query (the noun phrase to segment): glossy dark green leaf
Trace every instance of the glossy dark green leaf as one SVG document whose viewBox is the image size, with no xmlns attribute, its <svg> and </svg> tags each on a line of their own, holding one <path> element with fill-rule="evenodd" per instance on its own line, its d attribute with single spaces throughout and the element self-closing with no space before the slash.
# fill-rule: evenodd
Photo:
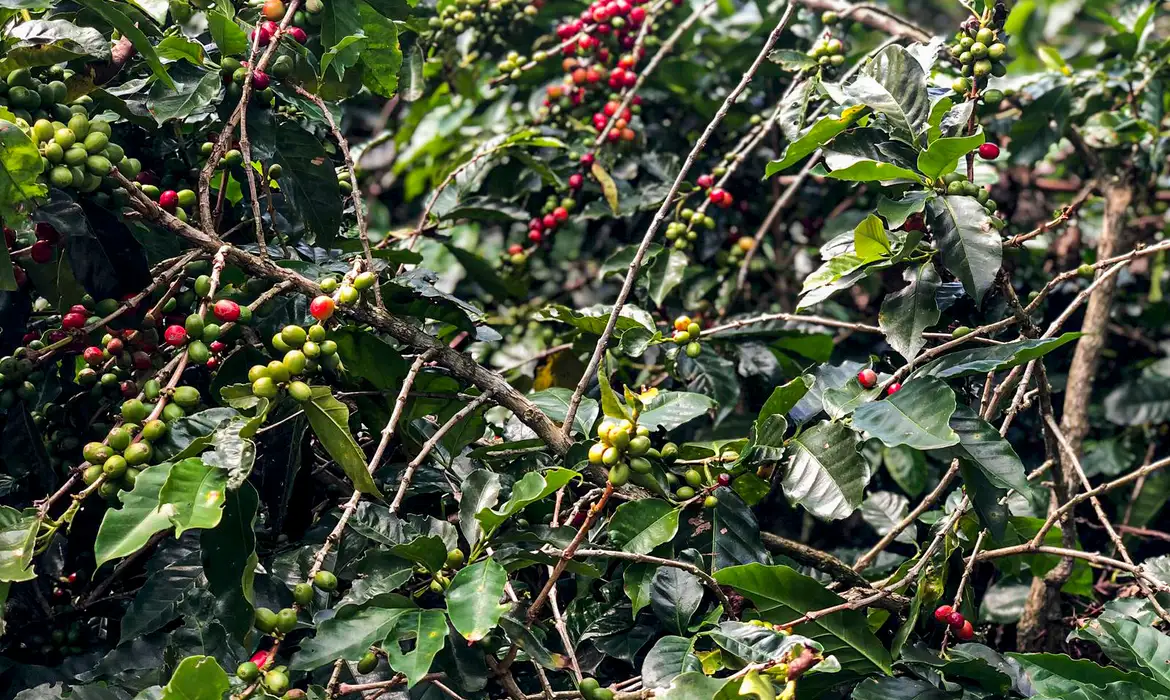
<svg viewBox="0 0 1170 700">
<path fill-rule="evenodd" d="M 369 331 L 351 327 L 345 327 L 333 331 L 329 337 L 337 343 L 339 353 L 344 357 L 346 369 L 354 376 L 370 382 L 375 388 L 386 391 L 397 389 L 406 373 L 408 368 L 399 351 Z"/>
<path fill-rule="evenodd" d="M 915 214 L 923 213 L 928 202 L 934 195 L 933 191 L 925 190 L 912 190 L 902 195 L 901 199 L 897 200 L 890 199 L 884 195 L 879 196 L 877 208 L 878 213 L 884 218 L 891 229 L 901 228 L 909 217 Z"/>
<path fill-rule="evenodd" d="M 702 536 L 704 544 L 704 552 L 709 551 L 713 554 L 712 570 L 754 562 L 768 562 L 769 558 L 760 537 L 760 527 L 755 515 L 737 492 L 727 487 L 718 487 L 713 493 L 717 499 L 715 507 L 705 511 L 710 518 L 711 530 Z"/>
<path fill-rule="evenodd" d="M 459 508 L 459 524 L 464 536 L 473 547 L 478 543 L 483 534 L 482 525 L 476 516 L 482 509 L 494 507 L 498 503 L 501 487 L 499 475 L 486 469 L 477 469 L 467 476 L 461 485 L 462 497 Z"/>
<path fill-rule="evenodd" d="M 257 539 L 255 528 L 260 507 L 259 494 L 249 482 L 228 493 L 219 527 L 200 532 L 201 559 L 208 591 L 215 599 L 218 619 L 235 640 L 242 640 L 251 628 L 253 613 L 253 584 L 258 558 L 256 550 Z"/>
<path fill-rule="evenodd" d="M 228 15 L 218 11 L 207 12 L 208 26 L 214 42 L 218 48 L 221 56 L 234 56 L 244 53 L 248 47 L 246 32 L 236 24 Z"/>
<path fill-rule="evenodd" d="M 638 424 L 653 430 L 671 431 L 694 419 L 704 415 L 718 407 L 717 402 L 708 396 L 702 394 L 686 392 L 660 391 L 646 405 L 644 409 L 639 415 Z"/>
<path fill-rule="evenodd" d="M 1075 659 L 1063 654 L 1037 653 L 1006 653 L 1007 657 L 1019 663 L 1031 684 L 1038 694 L 1055 698 L 1064 697 L 1069 693 L 1091 686 L 1104 690 L 1114 683 L 1129 683 L 1141 686 L 1148 692 L 1164 692 L 1162 688 L 1149 677 L 1137 672 L 1127 672 L 1113 666 L 1105 666 L 1088 659 Z"/>
<path fill-rule="evenodd" d="M 1121 666 L 1130 670 L 1147 674 L 1166 692 L 1170 692 L 1170 668 L 1165 662 L 1170 656 L 1170 637 L 1153 627 L 1118 617 L 1108 618 L 1101 616 L 1072 634 L 1075 638 L 1093 641 L 1099 645 L 1109 658 Z"/>
<path fill-rule="evenodd" d="M 625 503 L 618 507 L 609 523 L 609 536 L 611 545 L 636 554 L 648 554 L 660 545 L 672 540 L 678 530 L 680 510 L 664 501 L 656 499 L 642 499 Z"/>
<path fill-rule="evenodd" d="M 941 314 L 937 306 L 936 295 L 941 281 L 933 265 L 929 261 L 916 269 L 908 268 L 904 274 L 907 284 L 903 289 L 886 296 L 882 303 L 878 318 L 880 326 L 888 343 L 908 361 L 913 360 L 926 344 L 923 332 L 938 322 Z"/>
<path fill-rule="evenodd" d="M 694 650 L 694 639 L 680 636 L 666 635 L 659 639 L 647 654 L 642 664 L 641 670 L 643 687 L 649 689 L 659 689 L 668 687 L 674 679 L 682 674 L 690 672 L 700 672 L 702 668 L 701 663 Z"/>
<path fill-rule="evenodd" d="M 957 451 L 969 459 L 984 472 L 988 479 L 999 488 L 1016 490 L 1021 493 L 1027 493 L 1031 490 L 1026 477 L 1024 465 L 1009 442 L 1000 435 L 998 430 L 967 406 L 958 406 L 950 420 L 951 427 L 959 437 L 960 441 Z"/>
<path fill-rule="evenodd" d="M 1056 338 L 1038 339 L 1024 339 L 1001 344 L 951 352 L 922 366 L 912 374 L 911 378 L 930 376 L 948 379 L 974 375 L 983 375 L 989 372 L 1000 372 L 1044 356 L 1062 346 L 1081 337 L 1079 332 L 1063 333 Z"/>
<path fill-rule="evenodd" d="M 270 164 L 274 162 L 281 165 L 284 173 L 280 181 L 280 191 L 293 211 L 302 218 L 306 228 L 314 236 L 315 245 L 327 248 L 335 238 L 341 225 L 341 197 L 333 162 L 317 137 L 301 128 L 288 124 L 278 125 L 271 119 L 249 118 L 248 125 L 254 156 Z"/>
<path fill-rule="evenodd" d="M 901 390 L 883 400 L 870 402 L 856 409 L 853 414 L 853 428 L 868 432 L 871 436 L 879 439 L 888 447 L 903 445 L 919 449 L 936 449 L 957 444 L 960 438 L 949 425 L 949 421 L 956 408 L 955 393 L 942 380 L 932 377 L 924 377 L 906 383 Z"/>
<path fill-rule="evenodd" d="M 562 424 L 567 414 L 568 406 L 573 394 L 572 390 L 561 387 L 553 387 L 529 395 L 528 398 L 552 420 Z M 583 397 L 574 418 L 574 430 L 585 436 L 590 436 L 599 413 L 599 407 L 597 401 L 591 398 Z"/>
<path fill-rule="evenodd" d="M 822 421 L 793 438 L 789 449 L 792 455 L 784 469 L 781 486 L 789 500 L 804 506 L 807 511 L 823 520 L 838 520 L 848 517 L 860 506 L 869 477 L 869 464 L 857 450 L 857 435 L 842 424 Z"/>
<path fill-rule="evenodd" d="M 1119 385 L 1106 395 L 1104 402 L 1106 419 L 1117 425 L 1139 425 L 1164 423 L 1170 416 L 1170 378 L 1150 373 L 1144 373 L 1142 377 Z"/>
<path fill-rule="evenodd" d="M 667 628 L 680 635 L 686 633 L 692 617 L 702 602 L 704 588 L 698 578 L 689 572 L 673 567 L 658 567 L 653 577 L 650 588 L 650 607 Z"/>
<path fill-rule="evenodd" d="M 339 658 L 356 661 L 374 644 L 384 640 L 404 616 L 412 612 L 406 600 L 396 596 L 388 598 L 383 596 L 363 605 L 348 607 L 338 610 L 337 614 L 319 624 L 313 637 L 301 643 L 300 649 L 294 654 L 289 664 L 292 670 L 312 670 L 332 663 Z"/>
<path fill-rule="evenodd" d="M 883 536 L 892 531 L 909 512 L 909 502 L 906 497 L 886 491 L 875 491 L 870 493 L 861 506 L 861 518 L 874 529 L 878 534 Z M 916 541 L 916 525 L 912 525 L 901 531 L 894 541 L 912 544 Z"/>
<path fill-rule="evenodd" d="M 890 475 L 902 490 L 909 496 L 913 498 L 919 495 L 925 490 L 927 478 L 927 466 L 924 454 L 919 450 L 903 446 L 891 448 L 883 447 L 882 453 L 883 462 Z"/>
<path fill-rule="evenodd" d="M 968 136 L 935 139 L 927 149 L 919 153 L 917 163 L 918 170 L 931 179 L 937 179 L 955 170 L 960 158 L 973 151 L 985 141 L 985 135 L 980 131 Z"/>
<path fill-rule="evenodd" d="M 178 616 L 178 606 L 183 598 L 195 591 L 203 576 L 203 569 L 196 557 L 186 557 L 153 573 L 138 591 L 127 609 L 121 625 L 121 640 L 130 640 L 160 629 Z"/>
<path fill-rule="evenodd" d="M 171 89 L 176 89 L 174 84 L 160 60 L 152 43 L 136 22 L 125 14 L 117 4 L 100 0 L 76 0 L 79 4 L 97 14 L 119 31 L 123 35 L 130 39 L 136 51 L 142 56 L 156 78 Z"/>
<path fill-rule="evenodd" d="M 714 576 L 721 584 L 728 585 L 751 600 L 763 619 L 774 624 L 786 624 L 810 611 L 835 606 L 844 600 L 813 579 L 803 575 L 788 567 L 751 564 L 719 570 Z M 836 655 L 844 670 L 858 674 L 891 673 L 891 661 L 887 651 L 869 629 L 861 612 L 849 610 L 825 616 L 794 628 L 795 633 L 809 637 L 823 646 L 825 655 Z"/>
<path fill-rule="evenodd" d="M 527 473 L 514 483 L 509 499 L 498 508 L 484 508 L 475 514 L 487 532 L 492 532 L 508 519 L 529 505 L 554 493 L 581 475 L 572 469 L 557 468 L 541 473 L 533 471 Z"/>
<path fill-rule="evenodd" d="M 948 195 L 931 199 L 927 206 L 928 219 L 944 264 L 963 284 L 964 288 L 974 299 L 977 305 L 982 303 L 983 297 L 994 283 L 1000 269 L 1002 257 L 1002 244 L 1000 234 L 991 224 L 990 217 L 979 202 L 973 197 Z"/>
<path fill-rule="evenodd" d="M 930 111 L 930 101 L 927 91 L 927 76 L 922 67 L 914 57 L 902 47 L 895 45 L 885 48 L 868 62 L 856 80 L 845 87 L 845 92 L 848 96 L 869 107 L 886 118 L 901 137 L 913 143 L 929 117 Z"/>
<path fill-rule="evenodd" d="M 869 679 L 860 684 L 854 691 L 851 697 L 854 700 L 959 700 L 960 696 L 939 689 L 927 682 L 907 677 L 885 678 Z"/>
<path fill-rule="evenodd" d="M 1000 502 L 1006 494 L 1005 490 L 992 483 L 984 472 L 965 460 L 960 460 L 960 471 L 966 488 L 966 492 L 982 525 L 988 529 L 996 540 L 1002 540 L 1006 534 L 1008 521 L 1010 514 L 1006 505 Z"/>
</svg>

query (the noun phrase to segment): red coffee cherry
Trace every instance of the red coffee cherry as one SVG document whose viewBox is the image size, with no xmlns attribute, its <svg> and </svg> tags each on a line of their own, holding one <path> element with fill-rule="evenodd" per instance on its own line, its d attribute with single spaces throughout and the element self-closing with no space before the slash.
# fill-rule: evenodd
<svg viewBox="0 0 1170 700">
<path fill-rule="evenodd" d="M 180 346 L 186 343 L 187 339 L 187 333 L 184 327 L 178 324 L 167 327 L 164 333 L 164 338 L 167 343 L 172 346 Z"/>
<path fill-rule="evenodd" d="M 985 160 L 995 160 L 1000 154 L 1000 149 L 998 145 L 994 143 L 988 142 L 978 146 L 978 153 L 981 158 Z"/>
<path fill-rule="evenodd" d="M 335 309 L 335 302 L 331 297 L 324 295 L 319 295 L 310 304 L 309 310 L 311 315 L 319 321 L 323 321 L 331 317 Z"/>
<path fill-rule="evenodd" d="M 877 375 L 872 369 L 867 368 L 860 371 L 857 376 L 859 382 L 864 388 L 868 389 L 874 387 L 877 382 Z"/>
</svg>

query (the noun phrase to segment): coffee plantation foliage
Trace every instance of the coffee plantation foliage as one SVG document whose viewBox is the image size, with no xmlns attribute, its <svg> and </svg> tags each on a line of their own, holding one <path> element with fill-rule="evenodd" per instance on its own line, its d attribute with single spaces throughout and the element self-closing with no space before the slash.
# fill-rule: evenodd
<svg viewBox="0 0 1170 700">
<path fill-rule="evenodd" d="M 409 697 L 415 700 L 991 699 L 1145 700 L 1170 696 L 1170 447 L 1166 211 L 1170 196 L 1170 6 L 1163 0 L 940 0 L 747 2 L 724 0 L 0 0 L 0 322 L 0 631 L 0 696 L 28 700 Z"/>
</svg>

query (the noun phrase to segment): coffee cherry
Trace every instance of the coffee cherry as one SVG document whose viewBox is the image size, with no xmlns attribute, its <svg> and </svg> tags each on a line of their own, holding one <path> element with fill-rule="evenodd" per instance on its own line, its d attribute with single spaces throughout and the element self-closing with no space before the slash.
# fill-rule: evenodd
<svg viewBox="0 0 1170 700">
<path fill-rule="evenodd" d="M 370 673 L 376 669 L 378 662 L 378 657 L 372 652 L 366 652 L 357 663 L 357 670 L 359 674 L 366 674 Z"/>
<path fill-rule="evenodd" d="M 1088 263 L 1084 263 L 1077 267 L 1077 274 L 1086 278 L 1092 278 L 1095 274 L 1095 267 Z"/>
<path fill-rule="evenodd" d="M 266 688 L 274 694 L 281 695 L 288 689 L 289 679 L 287 675 L 284 671 L 276 670 L 271 670 L 265 674 L 263 682 Z"/>
<path fill-rule="evenodd" d="M 965 619 L 963 615 L 957 611 L 952 611 L 947 618 L 947 623 L 952 627 L 957 629 L 961 627 L 965 621 Z"/>
<path fill-rule="evenodd" d="M 994 143 L 988 142 L 978 146 L 978 153 L 981 158 L 985 160 L 995 160 L 1000 154 L 1000 149 L 998 145 Z"/>
<path fill-rule="evenodd" d="M 225 322 L 234 322 L 240 317 L 240 306 L 237 302 L 227 299 L 223 299 L 216 302 L 213 307 L 213 312 L 218 319 Z"/>
<path fill-rule="evenodd" d="M 335 309 L 335 302 L 330 296 L 321 295 L 314 298 L 309 307 L 310 314 L 319 321 L 324 321 L 331 317 Z"/>
<path fill-rule="evenodd" d="M 35 262 L 42 264 L 51 261 L 52 257 L 52 244 L 43 240 L 38 240 L 30 248 L 30 255 Z"/>
<path fill-rule="evenodd" d="M 949 605 L 940 605 L 934 612 L 934 616 L 937 622 L 946 623 L 949 619 L 949 617 L 954 611 L 953 607 Z"/>
<path fill-rule="evenodd" d="M 902 385 L 898 382 L 893 382 L 887 389 L 887 394 L 891 396 L 896 393 L 901 389 Z"/>
<path fill-rule="evenodd" d="M 717 481 L 720 486 L 727 486 L 731 483 L 731 478 L 730 474 L 726 473 L 720 473 L 717 477 Z"/>
<path fill-rule="evenodd" d="M 685 348 L 685 353 L 688 357 L 693 359 L 698 357 L 702 351 L 702 347 L 700 343 L 692 341 L 687 344 Z"/>
<path fill-rule="evenodd" d="M 716 507 L 718 504 L 718 498 L 713 495 L 709 495 L 704 498 L 703 507 L 709 509 Z"/>
<path fill-rule="evenodd" d="M 869 389 L 876 385 L 877 381 L 877 375 L 872 369 L 867 368 L 860 371 L 857 376 L 859 382 L 863 388 Z"/>
<path fill-rule="evenodd" d="M 962 641 L 968 641 L 974 637 L 974 630 L 971 622 L 965 620 L 955 633 L 957 638 Z"/>
<path fill-rule="evenodd" d="M 83 328 L 86 325 L 87 317 L 84 313 L 70 312 L 64 315 L 62 319 L 62 327 L 69 330 L 75 330 Z"/>
<path fill-rule="evenodd" d="M 286 634 L 295 629 L 297 622 L 297 615 L 296 610 L 289 608 L 284 608 L 277 613 L 276 630 L 282 634 Z"/>
<path fill-rule="evenodd" d="M 448 552 L 445 562 L 445 568 L 457 568 L 463 564 L 465 560 L 465 556 L 461 549 L 455 548 Z"/>
<path fill-rule="evenodd" d="M 600 442 L 593 444 L 590 448 L 588 454 L 588 459 L 591 464 L 602 464 L 604 454 L 609 448 L 608 446 Z"/>
<path fill-rule="evenodd" d="M 269 608 L 263 607 L 255 608 L 254 619 L 254 624 L 257 629 L 265 633 L 270 633 L 276 628 L 277 620 L 277 614 Z"/>
<path fill-rule="evenodd" d="M 259 668 L 257 664 L 249 661 L 240 664 L 236 670 L 236 677 L 247 683 L 253 683 L 259 676 Z"/>
<path fill-rule="evenodd" d="M 313 584 L 320 590 L 328 592 L 335 590 L 337 587 L 337 579 L 336 575 L 329 571 L 323 570 L 317 572 L 314 577 Z"/>
<path fill-rule="evenodd" d="M 105 357 L 105 353 L 102 349 L 95 346 L 91 346 L 86 348 L 82 355 L 85 362 L 91 365 L 97 365 L 102 363 Z"/>
<path fill-rule="evenodd" d="M 692 498 L 696 494 L 693 488 L 689 486 L 681 486 L 675 490 L 675 494 L 678 499 L 685 500 Z"/>
<path fill-rule="evenodd" d="M 179 206 L 178 192 L 171 190 L 167 190 L 160 193 L 158 201 L 160 207 L 165 210 L 173 213 Z"/>
<path fill-rule="evenodd" d="M 298 44 L 304 44 L 307 40 L 307 34 L 303 28 L 293 26 L 288 29 L 288 33 Z"/>
<path fill-rule="evenodd" d="M 183 326 L 177 325 L 170 325 L 164 332 L 164 339 L 166 343 L 172 346 L 180 346 L 186 343 L 187 339 L 187 331 Z"/>
</svg>

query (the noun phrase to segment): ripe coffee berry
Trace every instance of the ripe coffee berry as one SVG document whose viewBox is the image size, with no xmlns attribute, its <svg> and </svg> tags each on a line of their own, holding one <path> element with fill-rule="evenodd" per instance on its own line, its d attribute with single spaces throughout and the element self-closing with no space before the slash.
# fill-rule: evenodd
<svg viewBox="0 0 1170 700">
<path fill-rule="evenodd" d="M 324 295 L 319 295 L 310 304 L 309 310 L 311 315 L 319 321 L 323 321 L 331 317 L 335 309 L 335 302 L 331 297 Z"/>
<path fill-rule="evenodd" d="M 224 299 L 216 302 L 213 308 L 214 315 L 222 321 L 229 322 L 236 321 L 240 315 L 240 307 L 238 303 L 231 300 Z"/>
<path fill-rule="evenodd" d="M 860 371 L 857 376 L 859 382 L 863 388 L 869 389 L 876 385 L 877 381 L 877 374 L 871 369 L 867 368 Z"/>
<path fill-rule="evenodd" d="M 703 189 L 710 188 L 714 183 L 714 178 L 709 174 L 703 174 L 698 177 L 696 181 L 697 186 Z"/>
<path fill-rule="evenodd" d="M 106 348 L 112 355 L 120 354 L 124 348 L 124 342 L 118 338 L 111 338 L 106 344 Z"/>
<path fill-rule="evenodd" d="M 580 159 L 580 163 L 585 166 L 590 166 L 594 163 L 595 157 L 593 153 L 584 153 Z"/>
<path fill-rule="evenodd" d="M 579 189 L 583 184 L 583 179 L 582 175 L 574 173 L 568 178 L 568 183 L 571 189 Z"/>
<path fill-rule="evenodd" d="M 899 391 L 902 387 L 901 383 L 895 382 L 887 388 L 887 394 L 891 396 Z"/>
<path fill-rule="evenodd" d="M 986 160 L 995 160 L 1000 154 L 1000 149 L 997 144 L 988 142 L 980 145 L 978 148 L 978 153 L 980 157 Z"/>
<path fill-rule="evenodd" d="M 71 311 L 62 318 L 62 327 L 69 330 L 74 330 L 82 328 L 85 325 L 87 318 L 85 314 Z"/>
<path fill-rule="evenodd" d="M 563 207 L 557 207 L 552 214 L 554 218 L 557 222 L 562 222 L 567 220 L 569 216 L 568 210 Z"/>
<path fill-rule="evenodd" d="M 954 611 L 953 607 L 949 605 L 940 605 L 934 612 L 934 616 L 936 621 L 944 623 L 948 621 L 949 617 Z"/>
<path fill-rule="evenodd" d="M 186 343 L 187 339 L 187 331 L 183 326 L 175 324 L 167 327 L 164 333 L 165 342 L 172 346 L 180 346 Z"/>
<path fill-rule="evenodd" d="M 727 486 L 730 484 L 731 480 L 730 474 L 726 473 L 720 473 L 717 477 L 717 481 L 720 486 Z"/>
<path fill-rule="evenodd" d="M 304 44 L 307 40 L 307 34 L 304 29 L 297 27 L 291 27 L 288 29 L 288 33 L 297 43 Z"/>
<path fill-rule="evenodd" d="M 159 206 L 165 210 L 172 212 L 176 210 L 178 206 L 178 193 L 172 190 L 163 191 L 159 196 Z"/>
<path fill-rule="evenodd" d="M 104 360 L 104 354 L 101 348 L 94 346 L 90 346 L 85 349 L 83 353 L 83 358 L 86 363 L 92 365 L 98 365 Z"/>
<path fill-rule="evenodd" d="M 968 641 L 974 637 L 974 630 L 971 621 L 964 621 L 962 625 L 956 630 L 956 636 L 959 640 Z"/>
<path fill-rule="evenodd" d="M 538 243 L 543 240 L 543 236 L 541 231 L 533 229 L 529 231 L 528 235 L 528 239 L 534 243 Z"/>
<path fill-rule="evenodd" d="M 30 255 L 35 262 L 43 264 L 49 262 L 53 257 L 52 246 L 48 241 L 42 240 L 38 240 L 30 248 Z"/>
<path fill-rule="evenodd" d="M 42 222 L 35 225 L 35 234 L 37 239 L 45 241 L 51 244 L 55 244 L 60 238 L 59 234 L 53 226 L 47 223 Z"/>
<path fill-rule="evenodd" d="M 220 341 L 214 341 L 209 344 L 209 349 L 214 353 L 219 353 L 223 351 L 226 347 L 224 343 Z"/>
<path fill-rule="evenodd" d="M 962 627 L 965 622 L 965 619 L 963 615 L 957 611 L 953 611 L 947 618 L 947 623 L 952 627 L 958 629 Z"/>
<path fill-rule="evenodd" d="M 508 251 L 509 254 L 512 255 L 523 253 L 524 249 L 522 244 L 517 243 L 509 246 Z"/>
<path fill-rule="evenodd" d="M 255 69 L 252 73 L 252 85 L 257 90 L 264 90 L 268 88 L 270 84 L 270 78 L 266 73 Z"/>
<path fill-rule="evenodd" d="M 716 188 L 711 190 L 708 194 L 709 200 L 713 203 L 718 205 L 722 203 L 725 191 L 721 188 Z"/>
</svg>

